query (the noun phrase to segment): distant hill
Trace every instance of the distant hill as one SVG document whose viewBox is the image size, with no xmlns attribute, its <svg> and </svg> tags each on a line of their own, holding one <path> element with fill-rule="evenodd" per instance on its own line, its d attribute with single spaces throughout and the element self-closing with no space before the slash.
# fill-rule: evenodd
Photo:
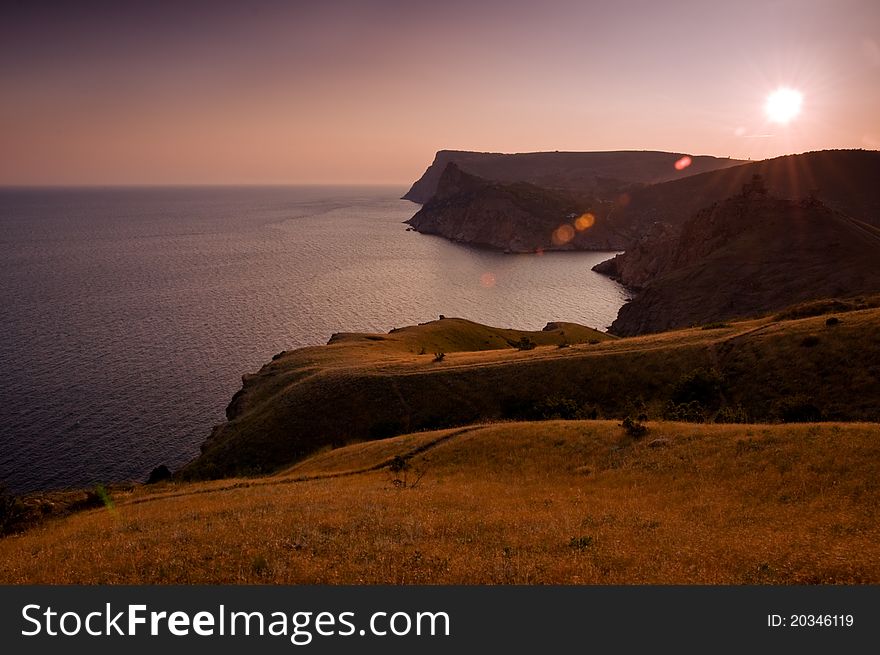
<svg viewBox="0 0 880 655">
<path fill-rule="evenodd" d="M 757 175 L 761 176 L 770 194 L 783 198 L 797 200 L 813 196 L 829 207 L 855 218 L 880 227 L 880 152 L 861 150 L 825 150 L 781 157 L 744 164 L 632 190 L 608 218 L 618 232 L 631 234 L 635 238 L 641 238 L 654 223 L 665 223 L 674 228 L 679 227 L 701 209 L 736 194 Z"/>
<path fill-rule="evenodd" d="M 761 315 L 806 300 L 880 292 L 880 229 L 830 208 L 814 197 L 797 201 L 770 196 L 759 176 L 739 194 L 698 212 L 677 231 L 657 229 L 631 251 L 597 267 L 600 271 L 612 274 L 632 286 L 643 287 L 633 301 L 622 307 L 610 330 L 617 335 L 634 335 L 723 320 Z"/>
<path fill-rule="evenodd" d="M 457 242 L 511 252 L 534 252 L 540 250 L 570 250 L 575 249 L 616 250 L 625 248 L 629 240 L 612 231 L 601 218 L 605 209 L 593 198 L 567 191 L 545 189 L 526 182 L 503 183 L 487 180 L 465 172 L 455 163 L 449 163 L 443 173 L 436 192 L 407 223 L 422 233 L 439 235 Z M 578 216 L 591 211 L 600 212 L 600 217 L 591 228 L 579 231 L 573 228 Z M 567 225 L 568 234 L 561 238 L 555 238 L 555 231 L 562 225 Z"/>
<path fill-rule="evenodd" d="M 446 150 L 437 151 L 434 161 L 403 197 L 419 204 L 425 204 L 436 192 L 441 176 L 449 163 L 454 163 L 462 170 L 490 181 L 503 182 L 526 182 L 549 189 L 573 190 L 579 193 L 613 192 L 634 183 L 645 184 L 676 179 L 738 164 L 743 161 L 707 156 L 690 156 L 690 165 L 679 170 L 674 165 L 686 154 L 650 151 L 568 152 L 542 152 L 509 154 Z"/>
</svg>

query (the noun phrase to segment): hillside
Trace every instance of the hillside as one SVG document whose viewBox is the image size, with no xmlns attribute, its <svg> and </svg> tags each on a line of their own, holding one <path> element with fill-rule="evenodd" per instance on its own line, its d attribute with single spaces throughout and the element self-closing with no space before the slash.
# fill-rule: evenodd
<svg viewBox="0 0 880 655">
<path fill-rule="evenodd" d="M 507 357 L 515 352 L 523 358 L 543 347 L 557 349 L 559 344 L 597 343 L 613 338 L 596 330 L 568 323 L 549 323 L 544 331 L 532 332 L 494 328 L 459 319 L 451 318 L 394 330 L 388 334 L 333 334 L 327 345 L 280 353 L 255 375 L 244 376 L 242 389 L 234 396 L 226 411 L 228 422 L 216 427 L 202 448 L 202 455 L 181 471 L 186 477 L 216 477 L 272 471 L 324 448 L 367 439 L 375 439 L 411 431 L 461 424 L 479 419 L 483 410 L 480 399 L 455 394 L 447 375 L 455 372 L 458 355 L 478 360 L 502 353 Z M 517 350 L 517 346 L 524 338 L 536 350 Z M 443 361 L 433 361 L 442 353 Z"/>
<path fill-rule="evenodd" d="M 635 335 L 718 321 L 762 315 L 807 300 L 880 292 L 880 229 L 833 210 L 816 199 L 793 201 L 769 196 L 759 177 L 741 193 L 697 213 L 678 230 L 656 229 L 629 252 L 599 266 L 598 270 L 611 274 L 632 287 L 641 288 L 635 299 L 623 307 L 610 329 L 616 335 Z"/>
<path fill-rule="evenodd" d="M 874 182 L 880 178 L 880 151 L 840 150 L 807 153 L 744 164 L 727 159 L 730 166 L 697 174 L 693 164 L 682 172 L 675 171 L 674 161 L 665 162 L 681 179 L 651 184 L 589 183 L 582 181 L 550 188 L 536 180 L 510 182 L 483 175 L 456 161 L 447 162 L 444 169 L 432 172 L 436 194 L 408 221 L 416 230 L 468 244 L 514 252 L 533 252 L 537 250 L 632 250 L 647 237 L 659 233 L 675 236 L 682 225 L 699 211 L 738 193 L 756 175 L 762 176 L 771 195 L 793 200 L 816 198 L 830 208 L 880 228 L 880 187 Z M 638 162 L 633 162 L 632 178 L 644 178 Z M 589 222 L 578 226 L 577 218 L 589 212 Z M 635 287 L 638 281 L 622 278 L 624 283 Z M 599 272 L 615 272 L 600 265 Z M 568 233 L 559 240 L 560 229 Z"/>
<path fill-rule="evenodd" d="M 512 252 L 523 253 L 544 250 L 569 250 L 573 249 L 616 250 L 624 248 L 628 240 L 617 234 L 601 219 L 592 228 L 580 230 L 570 227 L 570 233 L 561 238 L 555 232 L 562 225 L 572 226 L 577 217 L 599 210 L 599 203 L 593 199 L 567 192 L 547 190 L 527 183 L 502 183 L 490 181 L 464 172 L 453 162 L 444 170 L 436 193 L 407 223 L 422 233 L 439 235 L 457 242 Z"/>
<path fill-rule="evenodd" d="M 880 186 L 876 182 L 880 177 L 880 152 L 860 150 L 825 150 L 781 157 L 744 164 L 632 190 L 612 213 L 619 230 L 630 230 L 642 238 L 655 224 L 664 224 L 674 232 L 699 211 L 736 194 L 757 175 L 761 177 L 770 195 L 793 200 L 815 198 L 830 208 L 880 228 Z"/>
<path fill-rule="evenodd" d="M 196 483 L 164 483 L 113 494 L 112 504 L 48 522 L 21 535 L 0 539 L 0 584 L 207 584 L 230 583 L 265 584 L 694 584 L 855 584 L 880 582 L 880 487 L 876 484 L 880 454 L 880 427 L 874 424 L 771 425 L 705 425 L 651 422 L 646 436 L 634 440 L 614 421 L 550 421 L 471 426 L 463 429 L 409 435 L 328 451 L 271 477 Z"/>
<path fill-rule="evenodd" d="M 281 353 L 257 374 L 248 377 L 228 409 L 228 422 L 216 427 L 199 457 L 178 474 L 183 478 L 212 478 L 277 471 L 323 449 L 420 430 L 469 425 L 479 421 L 505 419 L 620 417 L 645 413 L 651 418 L 694 416 L 710 420 L 880 420 L 880 309 L 845 312 L 829 324 L 823 315 L 794 320 L 758 319 L 713 329 L 690 329 L 622 340 L 570 324 L 551 325 L 546 332 L 525 333 L 490 328 L 458 319 L 445 319 L 380 335 L 336 335 L 328 345 Z M 524 351 L 514 347 L 523 336 L 539 345 Z M 438 362 L 436 352 L 446 353 Z"/>
<path fill-rule="evenodd" d="M 450 163 L 454 163 L 464 171 L 490 181 L 501 182 L 525 182 L 546 188 L 589 193 L 600 191 L 613 192 L 634 183 L 645 184 L 675 179 L 737 164 L 743 162 L 707 156 L 692 156 L 690 166 L 678 171 L 674 163 L 683 157 L 682 153 L 643 151 L 579 152 L 544 152 L 511 154 L 442 150 L 437 152 L 434 161 L 403 197 L 419 204 L 425 204 L 436 192 L 442 173 Z"/>
</svg>

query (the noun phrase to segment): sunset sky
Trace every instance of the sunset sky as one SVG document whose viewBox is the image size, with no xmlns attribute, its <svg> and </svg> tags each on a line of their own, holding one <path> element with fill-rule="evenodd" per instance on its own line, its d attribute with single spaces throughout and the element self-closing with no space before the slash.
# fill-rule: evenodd
<svg viewBox="0 0 880 655">
<path fill-rule="evenodd" d="M 504 2 L 395 0 L 346 2 L 6 2 L 0 16 L 0 184 L 120 184 L 407 183 L 420 175 L 439 148 L 500 151 L 652 149 L 753 159 L 825 148 L 880 148 L 880 4 L 877 0 L 641 1 Z M 781 86 L 802 93 L 802 111 L 788 123 L 772 122 L 764 110 L 768 95 Z"/>
</svg>

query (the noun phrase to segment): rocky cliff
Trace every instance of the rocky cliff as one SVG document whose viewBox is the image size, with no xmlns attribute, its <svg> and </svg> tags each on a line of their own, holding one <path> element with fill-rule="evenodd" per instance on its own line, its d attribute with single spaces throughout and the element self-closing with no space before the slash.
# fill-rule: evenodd
<svg viewBox="0 0 880 655">
<path fill-rule="evenodd" d="M 609 211 L 607 204 L 585 195 L 541 188 L 527 183 L 502 183 L 491 181 L 466 173 L 454 163 L 449 163 L 440 180 L 436 193 L 407 223 L 422 233 L 439 235 L 452 240 L 472 245 L 520 253 L 547 250 L 608 250 L 623 249 L 630 236 L 619 233 L 607 218 Z"/>
<path fill-rule="evenodd" d="M 658 226 L 631 251 L 598 268 L 641 290 L 633 301 L 622 308 L 610 331 L 618 335 L 633 335 L 762 314 L 807 300 L 849 296 L 880 291 L 880 229 L 832 209 L 813 196 L 799 201 L 776 197 L 770 194 L 759 175 L 737 195 L 699 211 L 677 231 L 668 227 Z"/>
<path fill-rule="evenodd" d="M 661 233 L 674 237 L 685 222 L 702 209 L 736 194 L 758 174 L 771 195 L 796 200 L 812 196 L 833 209 L 870 224 L 880 226 L 880 152 L 860 150 L 828 150 L 780 157 L 714 171 L 678 180 L 632 189 L 626 195 L 626 199 L 614 212 L 614 220 L 620 229 L 626 229 L 635 236 L 628 249 L 643 250 L 638 244 L 651 234 Z M 641 286 L 639 278 L 626 279 L 626 266 L 618 260 L 622 282 L 632 286 Z M 651 247 L 658 246 L 659 242 L 651 238 Z M 646 252 L 638 257 L 644 264 Z"/>
<path fill-rule="evenodd" d="M 654 151 L 566 152 L 544 152 L 509 154 L 446 150 L 437 151 L 434 161 L 403 197 L 419 204 L 425 204 L 436 192 L 440 179 L 448 164 L 454 163 L 462 170 L 487 180 L 510 183 L 525 182 L 551 189 L 560 189 L 609 196 L 632 184 L 648 184 L 671 180 L 744 163 L 740 160 Z"/>
</svg>

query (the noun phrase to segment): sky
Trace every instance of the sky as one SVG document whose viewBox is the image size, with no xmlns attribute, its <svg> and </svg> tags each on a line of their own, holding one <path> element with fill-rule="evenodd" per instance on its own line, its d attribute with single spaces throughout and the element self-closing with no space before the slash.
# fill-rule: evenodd
<svg viewBox="0 0 880 655">
<path fill-rule="evenodd" d="M 439 149 L 517 152 L 552 150 L 658 150 L 756 159 L 825 148 L 880 148 L 880 3 L 875 0 L 599 1 L 377 1 L 102 2 L 8 2 L 0 10 L 0 185 L 237 184 L 405 184 L 419 177 Z M 766 98 L 780 86 L 802 94 L 801 113 L 785 125 L 771 122 L 765 112 Z"/>
</svg>

